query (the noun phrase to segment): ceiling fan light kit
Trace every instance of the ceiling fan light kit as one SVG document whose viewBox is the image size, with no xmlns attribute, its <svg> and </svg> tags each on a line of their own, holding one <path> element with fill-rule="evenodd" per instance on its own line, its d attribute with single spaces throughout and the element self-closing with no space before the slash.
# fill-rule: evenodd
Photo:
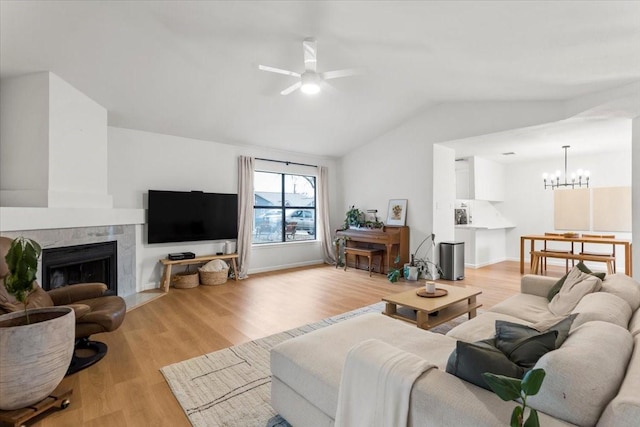
<svg viewBox="0 0 640 427">
<path fill-rule="evenodd" d="M 305 70 L 302 74 L 293 71 L 262 65 L 257 66 L 260 70 L 299 78 L 301 80 L 281 91 L 281 95 L 287 95 L 299 89 L 306 94 L 316 94 L 320 92 L 321 84 L 324 80 L 351 76 L 359 73 L 355 70 L 351 69 L 334 70 L 322 73 L 318 73 L 316 69 L 317 61 L 317 44 L 314 38 L 308 38 L 303 41 L 303 49 Z"/>
<path fill-rule="evenodd" d="M 320 90 L 320 78 L 316 73 L 307 71 L 308 72 L 303 73 L 301 77 L 301 85 L 300 90 L 307 94 L 317 94 Z"/>
</svg>

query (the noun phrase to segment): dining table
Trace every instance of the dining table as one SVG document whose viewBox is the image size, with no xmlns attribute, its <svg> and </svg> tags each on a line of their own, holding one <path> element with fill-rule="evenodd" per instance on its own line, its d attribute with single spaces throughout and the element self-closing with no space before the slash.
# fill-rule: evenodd
<svg viewBox="0 0 640 427">
<path fill-rule="evenodd" d="M 542 235 L 523 235 L 520 239 L 520 273 L 524 275 L 524 265 L 526 240 L 530 241 L 530 253 L 535 251 L 535 244 L 537 241 L 544 242 L 552 241 L 557 242 L 581 243 L 611 245 L 619 245 L 624 247 L 624 254 L 625 274 L 632 277 L 632 244 L 630 240 L 604 237 L 583 237 L 578 234 L 556 235 Z"/>
</svg>

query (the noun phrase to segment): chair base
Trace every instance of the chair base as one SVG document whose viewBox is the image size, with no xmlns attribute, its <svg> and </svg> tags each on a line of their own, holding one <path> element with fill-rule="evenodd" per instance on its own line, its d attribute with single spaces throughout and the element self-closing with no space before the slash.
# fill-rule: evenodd
<svg viewBox="0 0 640 427">
<path fill-rule="evenodd" d="M 91 366 L 100 360 L 106 355 L 108 348 L 106 344 L 98 341 L 92 341 L 85 337 L 76 340 L 73 358 L 65 376 L 71 375 L 79 371 Z M 84 355 L 84 353 L 89 353 L 89 355 Z"/>
</svg>

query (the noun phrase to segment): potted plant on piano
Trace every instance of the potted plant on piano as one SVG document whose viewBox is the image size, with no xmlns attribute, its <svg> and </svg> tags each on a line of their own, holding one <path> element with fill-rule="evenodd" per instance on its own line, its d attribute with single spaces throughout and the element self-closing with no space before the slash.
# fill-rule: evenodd
<svg viewBox="0 0 640 427">
<path fill-rule="evenodd" d="M 9 312 L 0 316 L 0 360 L 2 364 L 0 371 L 0 410 L 9 410 L 22 408 L 43 400 L 56 388 L 64 377 L 73 356 L 75 335 L 75 312 L 69 307 L 28 308 L 30 303 L 37 306 L 37 302 L 50 297 L 35 282 L 38 260 L 41 250 L 37 242 L 27 238 L 19 237 L 13 240 L 0 237 L 0 253 L 6 253 L 5 259 L 0 259 L 0 313 Z"/>
<path fill-rule="evenodd" d="M 344 225 L 344 229 L 353 228 L 361 228 L 364 224 L 364 215 L 362 211 L 361 211 L 353 205 L 352 205 L 350 209 L 346 212 L 346 216 Z"/>
</svg>

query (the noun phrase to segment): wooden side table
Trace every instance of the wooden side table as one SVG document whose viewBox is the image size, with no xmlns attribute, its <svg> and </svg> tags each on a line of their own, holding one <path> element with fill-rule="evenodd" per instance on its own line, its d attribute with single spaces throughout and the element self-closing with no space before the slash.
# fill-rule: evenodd
<svg viewBox="0 0 640 427">
<path fill-rule="evenodd" d="M 159 260 L 164 266 L 164 270 L 160 285 L 164 292 L 168 292 L 170 286 L 172 265 L 185 265 L 202 264 L 215 259 L 230 260 L 231 262 L 231 268 L 233 269 L 235 280 L 239 280 L 237 272 L 236 260 L 239 254 L 235 253 L 233 254 L 198 256 L 191 259 L 171 260 L 164 258 Z"/>
</svg>

